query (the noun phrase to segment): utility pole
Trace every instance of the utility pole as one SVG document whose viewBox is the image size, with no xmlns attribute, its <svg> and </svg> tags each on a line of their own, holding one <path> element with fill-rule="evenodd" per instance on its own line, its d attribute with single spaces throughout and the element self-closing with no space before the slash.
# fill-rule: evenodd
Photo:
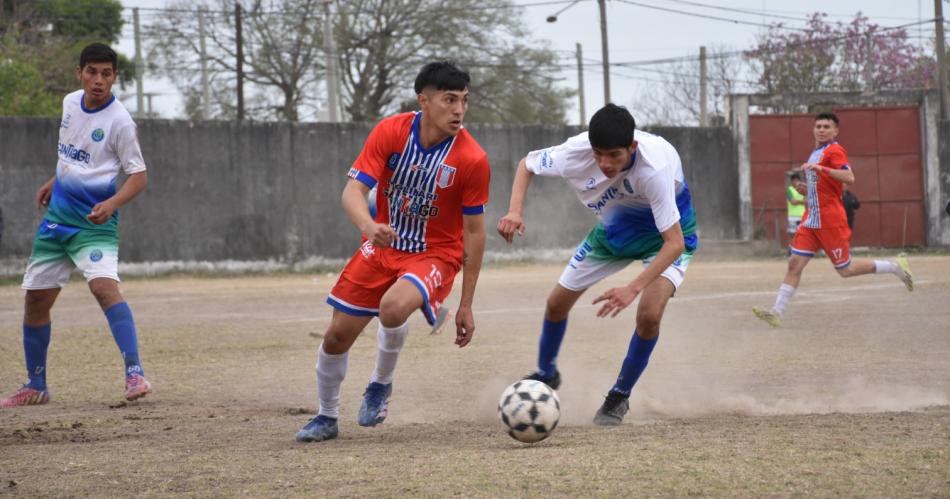
<svg viewBox="0 0 950 499">
<path fill-rule="evenodd" d="M 328 118 L 328 122 L 339 122 L 339 105 L 338 86 L 339 78 L 337 73 L 336 58 L 332 27 L 332 21 L 330 7 L 333 0 L 324 0 L 324 12 L 325 16 L 324 25 L 324 46 L 326 57 L 326 74 L 327 96 Z"/>
<path fill-rule="evenodd" d="M 244 77 L 243 62 L 243 46 L 242 23 L 242 8 L 240 2 L 235 2 L 235 19 L 236 41 L 236 50 L 237 96 L 237 121 L 243 121 L 245 116 L 243 84 Z"/>
<path fill-rule="evenodd" d="M 701 45 L 700 50 L 700 73 L 699 100 L 700 108 L 699 124 L 702 128 L 708 126 L 707 105 L 707 66 L 706 47 Z"/>
<path fill-rule="evenodd" d="M 948 120 L 947 95 L 947 79 L 944 30 L 944 18 L 942 14 L 942 0 L 934 0 L 935 10 L 936 43 L 937 55 L 938 85 L 939 89 L 940 113 L 941 120 Z"/>
<path fill-rule="evenodd" d="M 870 92 L 875 89 L 873 78 L 873 50 L 872 48 L 874 40 L 870 31 L 868 31 L 865 36 L 866 40 L 866 58 L 864 71 L 865 73 L 864 77 L 866 81 L 865 84 L 866 91 Z"/>
<path fill-rule="evenodd" d="M 587 124 L 586 121 L 584 86 L 583 70 L 582 47 L 581 43 L 576 43 L 576 53 L 578 76 L 579 113 L 580 117 L 579 125 L 583 127 Z"/>
<path fill-rule="evenodd" d="M 144 64 L 141 52 L 141 38 L 139 8 L 133 8 L 135 59 L 136 98 L 136 118 L 142 118 L 145 116 L 143 88 L 143 69 Z"/>
<path fill-rule="evenodd" d="M 207 120 L 210 116 L 210 92 L 208 70 L 206 43 L 205 8 L 198 9 L 199 37 L 199 43 L 201 62 L 201 82 L 202 88 L 201 111 L 201 118 Z"/>
<path fill-rule="evenodd" d="M 603 67 L 604 95 L 605 105 L 611 102 L 610 93 L 610 80 L 608 48 L 606 9 L 606 0 L 598 0 L 600 15 L 601 38 Z M 939 2 L 941 0 L 934 0 Z"/>
</svg>

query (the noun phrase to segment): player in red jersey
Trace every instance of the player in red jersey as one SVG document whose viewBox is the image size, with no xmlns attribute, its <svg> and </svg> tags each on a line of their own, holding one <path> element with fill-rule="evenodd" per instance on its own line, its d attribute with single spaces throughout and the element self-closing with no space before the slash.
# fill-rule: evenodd
<svg viewBox="0 0 950 499">
<path fill-rule="evenodd" d="M 405 113 L 387 118 L 376 125 L 348 174 L 350 178 L 343 192 L 341 204 L 352 222 L 363 233 L 363 243 L 348 262 L 326 300 L 335 310 L 318 352 L 316 372 L 320 412 L 295 435 L 300 442 L 329 440 L 338 436 L 339 396 L 347 366 L 349 349 L 373 316 L 379 316 L 376 366 L 357 417 L 360 426 L 373 426 L 385 420 L 397 358 L 408 333 L 407 318 L 419 308 L 431 326 L 435 323 L 442 303 L 449 294 L 457 271 L 464 269 L 460 304 L 456 312 L 456 344 L 462 348 L 471 342 L 475 329 L 472 306 L 485 243 L 484 208 L 488 201 L 490 172 L 487 154 L 461 124 L 468 105 L 469 75 L 448 62 L 434 62 L 423 67 L 414 84 L 421 111 Z M 366 195 L 377 184 L 375 219 L 370 216 Z"/>
<path fill-rule="evenodd" d="M 850 230 L 841 198 L 844 184 L 851 185 L 855 178 L 845 150 L 836 140 L 839 121 L 834 113 L 817 114 L 813 131 L 817 147 L 802 168 L 805 173 L 807 185 L 806 212 L 791 244 L 791 256 L 788 263 L 788 270 L 778 292 L 775 303 L 771 309 L 753 308 L 753 313 L 773 327 L 777 327 L 800 281 L 802 271 L 819 248 L 823 249 L 840 275 L 845 278 L 874 273 L 890 273 L 896 275 L 905 285 L 909 291 L 913 291 L 913 277 L 906 259 L 901 255 L 895 260 L 852 260 L 850 253 Z"/>
</svg>

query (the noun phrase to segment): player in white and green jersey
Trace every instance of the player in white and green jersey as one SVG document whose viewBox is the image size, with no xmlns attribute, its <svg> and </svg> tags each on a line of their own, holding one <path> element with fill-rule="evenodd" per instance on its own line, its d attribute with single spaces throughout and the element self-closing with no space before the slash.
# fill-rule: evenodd
<svg viewBox="0 0 950 499">
<path fill-rule="evenodd" d="M 527 377 L 545 382 L 556 389 L 561 381 L 556 362 L 571 308 L 589 287 L 624 268 L 635 260 L 642 260 L 645 267 L 627 286 L 607 290 L 592 302 L 602 304 L 598 317 L 615 316 L 640 296 L 635 330 L 617 380 L 593 419 L 596 425 L 619 425 L 628 409 L 631 390 L 646 366 L 658 337 L 660 324 L 666 304 L 683 281 L 687 267 L 698 244 L 695 214 L 679 156 L 674 147 L 661 137 L 636 130 L 634 119 L 625 108 L 608 103 L 591 118 L 588 132 L 570 138 L 563 144 L 529 153 L 520 163 L 516 171 L 508 213 L 499 221 L 497 231 L 510 243 L 525 230 L 522 214 L 525 197 L 533 175 L 563 177 L 575 191 L 580 201 L 600 219 L 577 249 L 548 298 L 539 346 L 538 370 Z"/>
<path fill-rule="evenodd" d="M 50 400 L 46 381 L 46 356 L 51 334 L 50 310 L 74 267 L 80 269 L 105 314 L 125 364 L 125 397 L 132 401 L 152 391 L 142 369 L 138 351 L 137 335 L 131 311 L 118 289 L 118 209 L 139 194 L 147 183 L 146 168 L 139 146 L 135 125 L 128 112 L 110 91 L 116 79 L 117 54 L 106 45 L 95 43 L 83 48 L 76 73 L 82 89 L 65 96 L 59 135 L 56 175 L 41 187 L 36 198 L 39 207 L 48 207 L 47 212 L 37 231 L 23 283 L 26 292 L 23 335 L 28 381 L 11 396 L 0 401 L 0 407 L 43 404 Z M 128 175 L 120 190 L 115 187 L 120 170 Z"/>
</svg>

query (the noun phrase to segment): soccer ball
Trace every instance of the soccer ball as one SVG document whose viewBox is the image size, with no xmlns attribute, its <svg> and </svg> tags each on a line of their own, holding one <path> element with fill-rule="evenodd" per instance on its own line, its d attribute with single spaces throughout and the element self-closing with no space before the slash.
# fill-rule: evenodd
<svg viewBox="0 0 950 499">
<path fill-rule="evenodd" d="M 548 437 L 558 425 L 560 413 L 560 403 L 556 392 L 547 385 L 539 381 L 531 380 L 520 380 L 507 387 L 503 392 L 499 401 L 498 408 L 499 417 L 507 429 L 510 436 L 519 441 L 527 443 L 532 443 L 540 441 Z"/>
</svg>

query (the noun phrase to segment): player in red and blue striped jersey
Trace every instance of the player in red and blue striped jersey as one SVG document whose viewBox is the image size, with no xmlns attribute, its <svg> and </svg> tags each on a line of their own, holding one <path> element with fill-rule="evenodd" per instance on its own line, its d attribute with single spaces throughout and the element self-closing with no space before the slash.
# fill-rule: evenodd
<svg viewBox="0 0 950 499">
<path fill-rule="evenodd" d="M 472 306 L 485 243 L 484 208 L 488 201 L 490 172 L 487 154 L 461 124 L 468 107 L 469 75 L 448 62 L 434 62 L 423 67 L 416 80 L 415 89 L 421 110 L 385 118 L 372 130 L 351 170 L 342 198 L 343 209 L 363 234 L 363 243 L 350 260 L 326 300 L 335 310 L 319 350 L 316 371 L 320 407 L 318 415 L 297 433 L 297 441 L 322 441 L 338 436 L 339 397 L 348 362 L 348 350 L 373 316 L 379 316 L 377 362 L 357 418 L 360 426 L 375 426 L 386 418 L 396 362 L 408 332 L 407 318 L 419 308 L 431 326 L 436 324 L 443 301 L 449 296 L 456 273 L 464 268 L 460 306 L 456 313 L 456 343 L 460 348 L 470 344 L 475 330 Z M 376 186 L 376 217 L 370 217 L 366 195 Z"/>
<path fill-rule="evenodd" d="M 771 309 L 753 307 L 753 313 L 773 327 L 780 326 L 781 318 L 797 288 L 804 268 L 819 249 L 823 249 L 840 275 L 845 278 L 874 273 L 890 273 L 896 275 L 905 285 L 909 291 L 913 291 L 913 277 L 906 259 L 902 255 L 895 260 L 851 260 L 850 241 L 851 234 L 842 200 L 844 185 L 853 185 L 855 178 L 845 150 L 837 141 L 839 118 L 833 113 L 821 113 L 816 116 L 813 130 L 816 146 L 802 169 L 805 173 L 807 186 L 806 212 L 791 244 L 791 254 L 786 275 L 778 291 L 775 303 Z"/>
</svg>

